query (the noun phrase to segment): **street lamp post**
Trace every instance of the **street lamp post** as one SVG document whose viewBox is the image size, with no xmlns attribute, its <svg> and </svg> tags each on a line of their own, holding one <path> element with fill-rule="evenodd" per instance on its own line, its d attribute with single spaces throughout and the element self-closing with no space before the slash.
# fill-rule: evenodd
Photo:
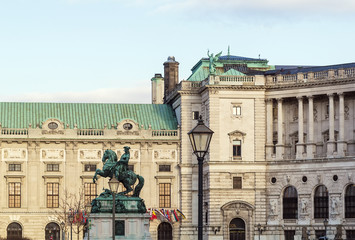
<svg viewBox="0 0 355 240">
<path fill-rule="evenodd" d="M 203 203 L 203 161 L 206 154 L 208 150 L 213 133 L 213 131 L 206 126 L 203 122 L 201 115 L 198 120 L 198 124 L 192 130 L 188 132 L 189 137 L 194 153 L 197 157 L 198 165 L 198 240 L 203 240 L 203 209 L 202 211 Z"/>
<path fill-rule="evenodd" d="M 260 236 L 262 233 L 264 229 L 263 228 L 260 223 L 257 225 L 257 227 L 259 234 L 259 240 L 260 240 Z"/>
<path fill-rule="evenodd" d="M 112 208 L 112 239 L 115 240 L 115 196 L 118 190 L 119 182 L 114 176 L 113 176 L 108 183 L 113 197 Z"/>
<path fill-rule="evenodd" d="M 325 240 L 327 240 L 327 230 L 328 220 L 326 217 L 323 222 L 325 227 Z"/>
<path fill-rule="evenodd" d="M 70 235 L 70 240 L 72 240 L 72 225 L 74 218 L 72 210 L 70 208 L 70 212 L 68 218 L 68 219 L 70 223 L 71 232 Z"/>
<path fill-rule="evenodd" d="M 62 231 L 62 240 L 65 240 L 65 231 L 64 233 L 65 224 L 66 223 L 62 222 L 60 224 Z"/>
</svg>

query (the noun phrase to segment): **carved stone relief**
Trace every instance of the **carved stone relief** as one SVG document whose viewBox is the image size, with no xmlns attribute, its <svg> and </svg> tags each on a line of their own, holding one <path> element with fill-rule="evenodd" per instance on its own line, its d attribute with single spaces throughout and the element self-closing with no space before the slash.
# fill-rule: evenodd
<svg viewBox="0 0 355 240">
<path fill-rule="evenodd" d="M 27 149 L 25 148 L 6 148 L 2 149 L 2 156 L 3 160 L 26 160 L 27 158 Z"/>
<path fill-rule="evenodd" d="M 41 149 L 41 159 L 44 160 L 63 160 L 65 156 L 65 150 L 61 149 Z"/>
<path fill-rule="evenodd" d="M 277 206 L 278 204 L 278 200 L 276 199 L 270 199 L 269 208 L 269 217 L 271 220 L 275 220 L 278 215 L 278 210 Z"/>
<path fill-rule="evenodd" d="M 331 218 L 335 219 L 339 213 L 339 207 L 341 200 L 340 202 L 340 197 L 334 196 L 330 198 L 330 212 Z"/>
<path fill-rule="evenodd" d="M 160 149 L 162 150 L 154 150 L 154 159 L 157 160 L 175 160 L 176 158 L 176 150 L 166 150 Z"/>
<path fill-rule="evenodd" d="M 102 150 L 96 149 L 82 149 L 78 151 L 79 159 L 80 160 L 101 160 L 102 154 Z"/>
<path fill-rule="evenodd" d="M 349 118 L 349 106 L 347 105 L 345 105 L 344 110 L 344 114 L 345 120 L 348 120 Z"/>
<path fill-rule="evenodd" d="M 140 153 L 138 149 L 130 149 L 130 160 L 139 160 L 140 158 Z M 116 151 L 117 153 L 118 160 L 120 160 L 121 156 L 124 154 L 124 150 L 122 149 L 120 149 Z"/>
<path fill-rule="evenodd" d="M 318 114 L 317 108 L 315 105 L 313 110 L 314 118 L 314 122 L 318 121 L 317 120 L 317 112 Z"/>
</svg>

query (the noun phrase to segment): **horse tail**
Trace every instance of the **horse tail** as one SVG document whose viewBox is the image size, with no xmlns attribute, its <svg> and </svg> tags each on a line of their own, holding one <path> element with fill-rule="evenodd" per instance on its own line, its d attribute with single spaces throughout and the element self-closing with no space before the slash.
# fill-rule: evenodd
<svg viewBox="0 0 355 240">
<path fill-rule="evenodd" d="M 143 189 L 144 183 L 144 178 L 142 176 L 138 175 L 137 174 L 138 181 L 139 181 L 134 190 L 134 192 L 132 196 L 137 197 L 139 197 L 142 187 Z"/>
</svg>

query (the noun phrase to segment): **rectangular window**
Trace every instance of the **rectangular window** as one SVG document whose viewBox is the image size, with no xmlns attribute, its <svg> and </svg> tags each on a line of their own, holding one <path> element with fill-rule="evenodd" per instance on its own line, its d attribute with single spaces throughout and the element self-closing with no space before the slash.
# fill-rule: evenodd
<svg viewBox="0 0 355 240">
<path fill-rule="evenodd" d="M 21 206 L 21 183 L 9 183 L 8 188 L 9 186 L 9 208 L 20 208 Z"/>
<path fill-rule="evenodd" d="M 21 171 L 21 164 L 9 164 L 9 171 Z"/>
<path fill-rule="evenodd" d="M 159 165 L 159 172 L 170 172 L 171 170 L 171 165 Z"/>
<path fill-rule="evenodd" d="M 199 111 L 193 111 L 192 114 L 192 119 L 194 120 L 198 120 L 199 118 Z"/>
<path fill-rule="evenodd" d="M 233 189 L 242 189 L 242 177 L 233 177 Z"/>
<path fill-rule="evenodd" d="M 171 184 L 169 183 L 160 183 L 159 186 L 159 207 L 162 208 L 170 208 L 171 206 Z"/>
<path fill-rule="evenodd" d="M 90 205 L 93 199 L 97 197 L 97 187 L 96 183 L 85 183 L 84 186 L 85 204 L 88 205 Z"/>
<path fill-rule="evenodd" d="M 241 116 L 241 106 L 233 106 L 233 115 L 236 116 Z"/>
<path fill-rule="evenodd" d="M 84 169 L 85 172 L 92 172 L 96 171 L 96 165 L 94 164 L 85 164 Z"/>
<path fill-rule="evenodd" d="M 241 140 L 233 140 L 233 157 L 241 157 Z"/>
<path fill-rule="evenodd" d="M 47 164 L 47 171 L 56 172 L 60 171 L 59 170 L 59 164 Z"/>
<path fill-rule="evenodd" d="M 325 230 L 315 230 L 316 239 L 320 239 L 318 238 L 323 237 L 325 236 Z"/>
<path fill-rule="evenodd" d="M 355 230 L 346 230 L 346 239 L 349 240 L 355 240 Z"/>
<path fill-rule="evenodd" d="M 295 232 L 295 230 L 286 230 L 284 231 L 285 239 L 286 240 L 294 240 Z"/>
<path fill-rule="evenodd" d="M 128 169 L 132 171 L 133 173 L 134 171 L 134 165 L 133 164 L 129 164 L 128 167 Z"/>
<path fill-rule="evenodd" d="M 47 207 L 50 208 L 58 208 L 59 206 L 59 183 L 47 183 Z"/>
</svg>

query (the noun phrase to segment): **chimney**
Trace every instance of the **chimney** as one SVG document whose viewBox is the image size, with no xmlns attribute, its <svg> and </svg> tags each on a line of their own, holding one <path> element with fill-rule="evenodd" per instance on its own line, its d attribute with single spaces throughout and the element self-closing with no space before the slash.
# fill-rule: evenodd
<svg viewBox="0 0 355 240">
<path fill-rule="evenodd" d="M 173 56 L 169 56 L 166 62 L 164 62 L 164 95 L 165 95 L 174 89 L 176 85 L 177 85 L 179 81 L 178 72 L 178 68 L 179 62 L 175 61 L 175 57 Z"/>
<path fill-rule="evenodd" d="M 163 104 L 164 94 L 164 79 L 161 74 L 155 74 L 155 75 L 151 80 L 152 98 L 152 103 L 155 104 Z"/>
</svg>

